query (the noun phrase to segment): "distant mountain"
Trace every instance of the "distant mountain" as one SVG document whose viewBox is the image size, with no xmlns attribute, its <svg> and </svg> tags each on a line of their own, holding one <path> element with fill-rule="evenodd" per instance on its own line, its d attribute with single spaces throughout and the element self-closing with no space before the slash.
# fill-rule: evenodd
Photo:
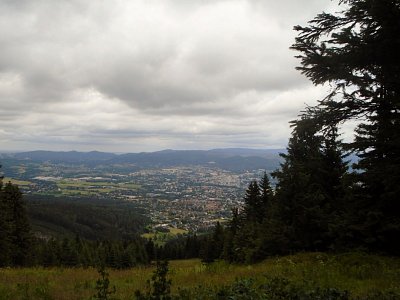
<svg viewBox="0 0 400 300">
<path fill-rule="evenodd" d="M 284 149 L 257 149 L 237 148 L 224 148 L 220 149 L 214 149 L 207 151 L 214 154 L 218 154 L 230 157 L 233 156 L 252 156 L 257 157 L 272 158 L 276 158 L 281 153 L 287 151 Z"/>
<path fill-rule="evenodd" d="M 94 151 L 88 152 L 84 152 L 70 151 L 66 152 L 50 151 L 43 151 L 39 151 L 23 152 L 14 154 L 14 158 L 21 159 L 26 159 L 36 161 L 50 161 L 56 163 L 64 162 L 69 163 L 81 163 L 91 161 L 106 161 L 114 158 L 117 154 Z"/>
<path fill-rule="evenodd" d="M 275 169 L 279 166 L 280 160 L 279 153 L 283 151 L 278 149 L 270 150 L 236 149 L 215 149 L 211 150 L 167 150 L 155 152 L 143 153 L 132 153 L 120 155 L 111 160 L 115 163 L 127 163 L 134 164 L 141 167 L 164 167 L 190 165 L 213 165 L 226 170 L 237 171 L 241 171 L 259 169 L 266 169 L 271 170 Z"/>
<path fill-rule="evenodd" d="M 256 149 L 234 148 L 228 148 L 226 149 L 200 150 L 167 150 L 152 152 L 117 154 L 94 151 L 90 152 L 82 152 L 72 151 L 66 152 L 44 151 L 36 151 L 17 153 L 12 156 L 14 159 L 23 160 L 29 160 L 43 162 L 81 164 L 88 164 L 92 165 L 97 164 L 107 165 L 124 164 L 130 164 L 142 168 L 168 167 L 190 165 L 216 166 L 226 170 L 237 171 L 241 171 L 259 169 L 273 170 L 279 167 L 280 160 L 279 153 L 286 151 L 282 149 Z"/>
</svg>

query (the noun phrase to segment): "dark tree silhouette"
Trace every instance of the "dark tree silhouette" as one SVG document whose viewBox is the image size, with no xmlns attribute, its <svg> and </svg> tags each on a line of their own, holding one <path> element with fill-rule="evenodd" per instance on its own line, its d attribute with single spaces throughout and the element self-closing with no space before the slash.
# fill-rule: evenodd
<svg viewBox="0 0 400 300">
<path fill-rule="evenodd" d="M 360 124 L 356 130 L 357 137 L 349 147 L 361 157 L 357 168 L 353 200 L 353 211 L 348 228 L 352 233 L 349 237 L 349 241 L 365 245 L 373 249 L 382 249 L 394 253 L 400 253 L 400 240 L 395 237 L 400 235 L 400 204 L 398 197 L 400 188 L 400 116 L 400 2 L 391 0 L 341 0 L 338 4 L 344 4 L 345 10 L 335 14 L 321 13 L 305 27 L 299 26 L 294 27 L 299 33 L 292 48 L 300 52 L 301 66 L 297 68 L 315 84 L 329 83 L 332 88 L 331 92 L 319 103 L 318 118 L 322 126 L 354 119 L 360 120 Z M 315 109 L 309 109 L 308 113 L 315 114 Z"/>
</svg>

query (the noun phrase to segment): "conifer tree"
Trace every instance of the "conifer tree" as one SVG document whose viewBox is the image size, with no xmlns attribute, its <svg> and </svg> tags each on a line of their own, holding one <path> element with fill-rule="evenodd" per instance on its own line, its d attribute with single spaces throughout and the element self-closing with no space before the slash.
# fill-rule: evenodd
<svg viewBox="0 0 400 300">
<path fill-rule="evenodd" d="M 198 257 L 199 253 L 199 246 L 200 244 L 197 235 L 195 234 L 196 235 L 186 237 L 186 240 L 184 248 L 185 250 L 185 258 L 191 258 Z"/>
<path fill-rule="evenodd" d="M 264 172 L 263 176 L 259 185 L 261 194 L 260 197 L 262 208 L 259 209 L 259 220 L 262 221 L 266 218 L 267 214 L 267 210 L 268 210 L 270 205 L 271 205 L 273 194 L 272 187 L 271 189 L 270 181 L 266 172 Z"/>
<path fill-rule="evenodd" d="M 356 131 L 357 137 L 349 146 L 361 157 L 359 162 L 355 167 L 359 169 L 356 175 L 356 192 L 352 200 L 353 209 L 348 220 L 349 226 L 354 231 L 351 240 L 375 249 L 384 249 L 393 253 L 400 253 L 400 243 L 396 237 L 400 235 L 400 205 L 398 200 L 400 172 L 400 55 L 400 1 L 386 0 L 343 0 L 338 2 L 346 7 L 342 12 L 334 14 L 321 13 L 305 27 L 299 26 L 294 27 L 299 33 L 292 48 L 300 52 L 301 65 L 298 69 L 316 84 L 329 83 L 332 88 L 331 92 L 320 102 L 319 107 L 323 112 L 322 120 L 324 124 L 336 123 L 353 119 L 361 121 Z"/>
<path fill-rule="evenodd" d="M 3 186 L 3 176 L 0 176 L 0 267 L 9 265 L 11 262 L 11 250 L 10 252 L 11 246 L 10 234 L 11 230 L 10 225 L 9 219 L 10 221 L 10 212 L 7 204 L 4 197 Z"/>
<path fill-rule="evenodd" d="M 220 258 L 222 254 L 223 250 L 224 236 L 224 229 L 220 223 L 218 221 L 214 229 L 212 238 L 213 240 L 214 248 L 214 252 L 215 258 Z"/>
<path fill-rule="evenodd" d="M 331 236 L 331 226 L 333 222 L 333 211 L 337 211 L 335 194 L 339 191 L 341 180 L 346 169 L 343 165 L 341 152 L 336 134 L 326 137 L 318 133 L 318 127 L 315 120 L 303 115 L 300 120 L 293 122 L 294 128 L 287 150 L 287 154 L 281 154 L 285 160 L 280 169 L 273 174 L 278 180 L 276 195 L 276 211 L 275 218 L 279 219 L 280 223 L 285 230 L 284 234 L 292 243 L 290 247 L 294 250 L 326 250 L 336 238 Z M 332 185 L 337 187 L 332 189 Z"/>
<path fill-rule="evenodd" d="M 150 238 L 146 243 L 146 245 L 145 246 L 147 255 L 150 261 L 154 260 L 156 257 L 155 258 L 156 253 L 155 250 L 155 246 L 153 240 Z"/>
<path fill-rule="evenodd" d="M 235 254 L 235 250 L 234 239 L 237 234 L 240 225 L 239 214 L 238 208 L 234 208 L 233 210 L 232 208 L 232 216 L 230 221 L 229 222 L 228 227 L 225 233 L 223 248 L 222 258 L 227 261 L 232 262 L 236 260 Z"/>
<path fill-rule="evenodd" d="M 29 250 L 32 242 L 30 230 L 30 225 L 28 220 L 24 202 L 20 191 L 18 187 L 10 182 L 8 182 L 1 191 L 2 196 L 1 197 L 7 218 L 6 221 L 6 225 L 9 229 L 9 235 L 8 239 L 11 243 L 10 247 L 11 253 L 11 262 L 13 265 L 20 266 L 24 265 L 28 263 L 28 258 L 30 254 Z"/>
<path fill-rule="evenodd" d="M 259 185 L 260 186 L 261 198 L 264 205 L 267 205 L 268 201 L 269 201 L 273 194 L 269 178 L 266 172 L 265 171 Z"/>
<path fill-rule="evenodd" d="M 256 180 L 252 180 L 254 181 L 250 182 L 246 191 L 244 198 L 244 208 L 243 215 L 246 220 L 256 222 L 254 221 L 259 221 L 259 212 L 262 208 L 261 196 L 260 189 Z"/>
<path fill-rule="evenodd" d="M 61 264 L 64 266 L 70 267 L 77 266 L 79 262 L 78 258 L 78 254 L 74 246 L 74 243 L 70 240 L 68 238 L 64 238 L 62 241 L 60 250 L 61 250 L 60 256 Z"/>
<path fill-rule="evenodd" d="M 265 215 L 261 189 L 256 180 L 252 180 L 249 184 L 244 197 L 244 205 L 243 210 L 238 215 L 238 211 L 233 210 L 233 217 L 228 231 L 226 235 L 226 242 L 230 244 L 233 250 L 227 249 L 227 245 L 225 246 L 224 253 L 224 257 L 231 261 L 251 263 L 257 261 L 260 257 L 260 249 L 262 238 L 262 222 Z"/>
<path fill-rule="evenodd" d="M 223 228 L 219 222 L 218 221 L 215 227 L 214 227 L 212 235 L 207 238 L 202 245 L 202 248 L 200 252 L 200 256 L 202 260 L 202 262 L 207 264 L 213 262 L 217 259 L 221 258 L 222 254 L 223 254 L 224 240 L 224 232 Z"/>
</svg>

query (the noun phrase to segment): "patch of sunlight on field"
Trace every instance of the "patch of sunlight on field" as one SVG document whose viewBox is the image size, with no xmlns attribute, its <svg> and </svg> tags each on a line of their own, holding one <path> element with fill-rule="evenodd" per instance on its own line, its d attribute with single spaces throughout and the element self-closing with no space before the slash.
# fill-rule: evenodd
<svg viewBox="0 0 400 300">
<path fill-rule="evenodd" d="M 170 227 L 172 228 L 169 228 L 171 234 L 175 235 L 182 234 L 187 234 L 188 232 L 187 230 L 176 228 Z"/>
<path fill-rule="evenodd" d="M 115 183 L 104 181 L 105 182 L 96 181 L 72 180 L 61 180 L 56 182 L 57 186 L 60 190 L 61 194 L 66 195 L 96 195 L 109 193 L 117 191 L 136 190 L 142 186 L 136 184 L 130 183 Z"/>
<path fill-rule="evenodd" d="M 35 184 L 29 181 L 26 181 L 14 179 L 12 178 L 6 177 L 4 178 L 3 179 L 3 183 L 11 182 L 13 184 L 20 186 L 26 186 L 33 185 Z"/>
<path fill-rule="evenodd" d="M 146 239 L 152 239 L 158 246 L 163 245 L 169 240 L 175 238 L 177 235 L 181 234 L 181 235 L 189 233 L 187 232 L 189 231 L 183 229 L 168 227 L 169 232 L 161 232 L 157 231 L 143 234 L 140 236 Z"/>
</svg>

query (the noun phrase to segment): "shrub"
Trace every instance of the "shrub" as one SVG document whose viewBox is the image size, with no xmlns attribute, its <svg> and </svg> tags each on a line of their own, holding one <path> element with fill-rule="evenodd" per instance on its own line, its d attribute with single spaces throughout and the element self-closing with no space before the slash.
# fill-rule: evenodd
<svg viewBox="0 0 400 300">
<path fill-rule="evenodd" d="M 98 274 L 99 272 L 100 277 L 96 282 L 96 288 L 97 292 L 92 298 L 92 299 L 105 300 L 111 300 L 110 295 L 115 294 L 116 290 L 115 286 L 111 287 L 110 289 L 110 284 L 109 275 L 106 271 L 104 266 L 102 263 L 98 269 Z"/>
</svg>

